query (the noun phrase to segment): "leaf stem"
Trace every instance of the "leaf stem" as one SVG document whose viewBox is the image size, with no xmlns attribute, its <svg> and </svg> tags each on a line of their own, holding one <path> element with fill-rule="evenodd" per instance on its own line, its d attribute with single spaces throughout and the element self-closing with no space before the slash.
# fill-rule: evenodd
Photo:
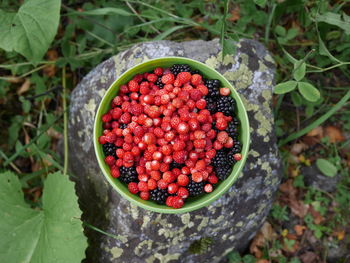
<svg viewBox="0 0 350 263">
<path fill-rule="evenodd" d="M 296 139 L 304 135 L 324 122 L 330 117 L 338 110 L 349 100 L 350 96 L 350 89 L 341 100 L 336 104 L 326 113 L 309 125 L 303 129 L 297 132 L 290 135 L 286 138 L 280 141 L 278 144 L 280 147 L 286 144 L 291 141 Z"/>
<path fill-rule="evenodd" d="M 67 105 L 66 98 L 66 67 L 63 67 L 62 70 L 62 76 L 63 98 L 63 108 L 64 114 L 63 112 L 64 122 L 64 161 L 63 174 L 65 175 L 67 174 L 68 166 L 68 119 Z"/>
<path fill-rule="evenodd" d="M 277 6 L 277 5 L 275 2 L 272 7 L 272 9 L 269 16 L 268 21 L 266 25 L 265 36 L 264 38 L 266 46 L 268 44 L 269 40 L 270 29 L 271 25 L 275 10 Z"/>
</svg>

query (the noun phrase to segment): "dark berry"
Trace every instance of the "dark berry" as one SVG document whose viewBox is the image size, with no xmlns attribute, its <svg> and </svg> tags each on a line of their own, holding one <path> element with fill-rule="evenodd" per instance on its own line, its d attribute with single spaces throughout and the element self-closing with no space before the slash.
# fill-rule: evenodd
<svg viewBox="0 0 350 263">
<path fill-rule="evenodd" d="M 116 146 L 112 143 L 108 143 L 108 142 L 104 144 L 103 145 L 103 151 L 105 156 L 113 156 L 116 160 L 116 152 L 117 146 Z"/>
<path fill-rule="evenodd" d="M 211 163 L 214 167 L 218 167 L 227 165 L 227 154 L 226 150 L 222 149 L 222 150 L 217 151 L 215 156 L 212 160 Z"/>
<path fill-rule="evenodd" d="M 171 163 L 170 162 L 169 169 L 171 170 L 175 168 L 182 169 L 180 168 L 184 167 L 184 164 L 180 164 L 174 161 Z"/>
<path fill-rule="evenodd" d="M 228 165 L 222 165 L 224 166 L 216 167 L 215 166 L 215 171 L 217 176 L 220 180 L 224 180 L 230 175 L 232 167 Z"/>
<path fill-rule="evenodd" d="M 162 77 L 161 75 L 159 78 L 158 76 L 157 82 L 156 80 L 155 85 L 159 87 L 161 90 L 164 86 L 164 84 L 163 84 L 161 79 Z"/>
<path fill-rule="evenodd" d="M 170 70 L 175 76 L 181 72 L 191 72 L 191 67 L 189 65 L 185 64 L 174 64 L 170 69 Z"/>
<path fill-rule="evenodd" d="M 121 124 L 120 124 L 119 128 L 124 129 L 127 127 L 127 124 L 123 123 Z"/>
<path fill-rule="evenodd" d="M 194 69 L 190 71 L 191 75 L 198 74 L 200 74 L 199 70 L 196 70 Z"/>
<path fill-rule="evenodd" d="M 204 182 L 200 182 L 198 183 L 191 180 L 193 179 L 190 179 L 190 181 L 188 185 L 187 184 L 187 188 L 189 192 L 189 196 L 196 196 L 202 193 L 203 193 L 204 189 Z"/>
<path fill-rule="evenodd" d="M 205 98 L 204 98 L 207 103 L 206 109 L 207 108 L 210 112 L 211 114 L 215 114 L 213 113 L 217 112 L 216 107 L 216 99 L 213 97 L 206 96 Z"/>
<path fill-rule="evenodd" d="M 236 138 L 238 132 L 238 128 L 236 124 L 232 121 L 231 121 L 228 126 L 226 130 L 226 131 L 228 134 L 228 135 L 234 139 L 235 139 L 235 136 Z"/>
<path fill-rule="evenodd" d="M 227 156 L 227 163 L 232 166 L 234 164 L 237 162 L 234 157 L 234 154 L 236 154 L 235 150 L 232 148 L 231 149 L 228 153 Z"/>
<path fill-rule="evenodd" d="M 168 194 L 167 189 L 163 189 L 157 188 L 151 191 L 150 192 L 150 199 L 158 203 L 159 204 L 165 204 L 166 200 L 169 195 L 169 192 Z"/>
<path fill-rule="evenodd" d="M 220 81 L 216 79 L 212 79 L 210 80 L 205 80 L 204 83 L 205 85 L 208 89 L 208 96 L 210 97 L 214 97 L 214 98 L 219 96 L 220 95 L 219 90 L 220 85 Z"/>
<path fill-rule="evenodd" d="M 126 167 L 122 166 L 120 169 L 120 175 L 119 179 L 123 182 L 127 184 L 129 184 L 131 182 L 137 182 L 138 180 L 138 175 L 135 167 Z"/>
<path fill-rule="evenodd" d="M 233 98 L 228 96 L 220 96 L 216 103 L 217 109 L 218 112 L 222 112 L 223 114 L 227 116 L 231 116 L 233 114 L 235 105 L 235 102 Z"/>
</svg>

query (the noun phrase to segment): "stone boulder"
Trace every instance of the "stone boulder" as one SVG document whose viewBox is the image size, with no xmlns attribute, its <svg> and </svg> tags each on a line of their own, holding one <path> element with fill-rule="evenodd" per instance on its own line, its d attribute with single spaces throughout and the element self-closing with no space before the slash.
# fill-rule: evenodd
<svg viewBox="0 0 350 263">
<path fill-rule="evenodd" d="M 187 262 L 220 262 L 229 251 L 244 249 L 264 221 L 270 209 L 281 178 L 280 163 L 274 130 L 272 106 L 272 97 L 274 81 L 274 61 L 263 45 L 253 40 L 241 40 L 237 45 L 236 55 L 227 55 L 222 61 L 219 40 L 205 41 L 197 40 L 179 43 L 168 41 L 162 41 L 139 44 L 103 62 L 90 72 L 71 93 L 69 125 L 69 155 L 70 169 L 77 188 L 84 221 L 110 234 L 109 236 L 87 228 L 86 232 L 90 245 L 88 249 L 86 262 Z M 100 170 L 95 156 L 92 137 L 95 112 L 103 95 L 112 82 L 130 67 L 147 60 L 166 56 L 179 56 L 191 58 L 202 62 L 222 73 L 234 86 L 239 92 L 248 111 L 251 128 L 251 145 L 248 158 L 243 173 L 227 193 L 207 207 L 188 213 L 176 215 L 162 214 L 147 211 L 134 205 L 122 198 L 106 181 Z"/>
</svg>

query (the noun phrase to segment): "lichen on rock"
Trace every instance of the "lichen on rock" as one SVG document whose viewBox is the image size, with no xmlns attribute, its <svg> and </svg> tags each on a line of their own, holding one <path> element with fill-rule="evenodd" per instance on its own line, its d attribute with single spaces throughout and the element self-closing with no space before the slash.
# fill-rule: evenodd
<svg viewBox="0 0 350 263">
<path fill-rule="evenodd" d="M 280 161 L 276 144 L 276 138 L 273 132 L 273 116 L 271 107 L 274 78 L 274 65 L 271 57 L 263 45 L 253 40 L 242 40 L 238 43 L 236 55 L 226 56 L 222 61 L 219 40 L 207 41 L 198 40 L 179 43 L 168 41 L 160 41 L 139 44 L 101 63 L 84 78 L 74 90 L 71 95 L 69 134 L 70 146 L 70 169 L 74 175 L 84 220 L 97 227 L 120 238 L 113 238 L 88 229 L 86 230 L 90 243 L 87 253 L 87 262 L 204 262 L 218 262 L 231 250 L 244 248 L 262 224 L 272 204 L 274 195 L 280 181 Z M 105 180 L 95 160 L 92 135 L 95 112 L 104 93 L 114 80 L 129 68 L 146 60 L 165 56 L 183 56 L 203 62 L 221 72 L 237 89 L 247 108 L 251 129 L 251 145 L 248 158 L 243 172 L 228 192 L 207 207 L 189 213 L 176 215 L 160 214 L 145 210 L 134 205 L 122 198 Z M 191 253 L 189 249 L 197 240 L 209 240 L 216 249 L 207 249 L 198 253 Z"/>
</svg>

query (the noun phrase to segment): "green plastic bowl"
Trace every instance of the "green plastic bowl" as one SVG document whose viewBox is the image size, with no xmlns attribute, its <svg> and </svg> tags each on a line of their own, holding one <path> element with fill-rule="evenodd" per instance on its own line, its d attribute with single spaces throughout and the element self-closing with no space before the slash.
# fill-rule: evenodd
<svg viewBox="0 0 350 263">
<path fill-rule="evenodd" d="M 128 70 L 115 81 L 114 81 L 105 94 L 101 101 L 95 117 L 94 128 L 94 145 L 95 151 L 99 165 L 104 175 L 113 188 L 122 196 L 134 204 L 148 210 L 160 213 L 169 213 L 178 214 L 192 211 L 208 205 L 212 202 L 217 199 L 227 191 L 237 179 L 245 163 L 247 157 L 250 139 L 249 128 L 249 122 L 246 110 L 241 100 L 239 95 L 229 82 L 217 71 L 202 63 L 191 59 L 179 57 L 164 57 L 147 61 L 137 65 Z M 132 79 L 134 75 L 150 71 L 157 67 L 169 67 L 174 64 L 187 64 L 200 71 L 202 75 L 209 79 L 219 79 L 222 85 L 231 89 L 231 95 L 235 100 L 237 104 L 236 110 L 240 123 L 239 138 L 243 146 L 241 151 L 242 155 L 242 159 L 234 165 L 233 169 L 230 175 L 227 179 L 216 184 L 212 193 L 186 199 L 184 206 L 179 209 L 170 208 L 165 205 L 159 205 L 152 201 L 147 201 L 143 200 L 137 195 L 131 194 L 128 190 L 127 185 L 114 178 L 111 176 L 109 166 L 104 161 L 104 156 L 102 146 L 97 140 L 103 131 L 101 117 L 109 110 L 112 99 L 117 95 L 120 86 Z"/>
</svg>

